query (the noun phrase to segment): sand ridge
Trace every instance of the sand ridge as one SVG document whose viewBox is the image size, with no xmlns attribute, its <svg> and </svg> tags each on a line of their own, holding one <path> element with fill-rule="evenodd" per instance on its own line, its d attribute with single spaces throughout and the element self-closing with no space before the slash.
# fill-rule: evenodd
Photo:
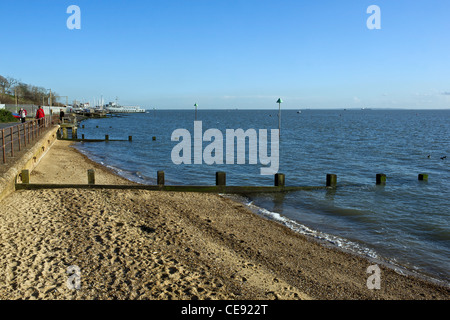
<svg viewBox="0 0 450 320">
<path fill-rule="evenodd" d="M 47 190 L 41 191 L 21 191 L 8 198 L 2 207 L 0 226 L 2 244 L 1 251 L 8 253 L 0 258 L 0 266 L 5 269 L 0 281 L 3 285 L 0 291 L 0 297 L 4 299 L 36 298 L 41 299 L 221 299 L 262 298 L 272 295 L 282 299 L 308 297 L 281 280 L 274 280 L 275 276 L 263 268 L 254 265 L 220 244 L 208 243 L 194 227 L 182 219 L 176 220 L 160 211 L 171 213 L 172 206 L 161 205 L 154 199 L 161 196 L 146 192 L 112 191 Z M 70 290 L 66 284 L 68 277 L 67 268 L 74 265 L 81 269 L 81 290 Z M 224 267 L 231 275 L 232 283 L 224 278 Z M 264 283 L 265 291 L 257 290 L 260 282 Z M 171 196 L 167 194 L 166 202 L 172 202 Z"/>
</svg>

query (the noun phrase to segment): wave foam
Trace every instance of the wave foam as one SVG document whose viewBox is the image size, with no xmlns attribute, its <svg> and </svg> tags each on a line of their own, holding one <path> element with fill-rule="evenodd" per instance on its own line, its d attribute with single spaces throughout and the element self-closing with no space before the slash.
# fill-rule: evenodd
<svg viewBox="0 0 450 320">
<path fill-rule="evenodd" d="M 253 201 L 249 201 L 247 200 L 245 204 L 253 211 L 260 215 L 275 221 L 284 225 L 294 231 L 304 235 L 312 237 L 316 239 L 346 250 L 375 259 L 379 259 L 378 254 L 373 250 L 369 248 L 365 247 L 360 244 L 351 241 L 334 235 L 324 233 L 317 230 L 312 229 L 298 222 L 281 215 L 281 214 L 260 207 L 253 204 Z"/>
</svg>

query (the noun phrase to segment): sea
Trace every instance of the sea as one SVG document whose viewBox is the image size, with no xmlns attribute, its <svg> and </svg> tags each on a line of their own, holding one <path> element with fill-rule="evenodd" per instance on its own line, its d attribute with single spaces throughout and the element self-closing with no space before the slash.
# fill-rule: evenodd
<svg viewBox="0 0 450 320">
<path fill-rule="evenodd" d="M 327 174 L 337 174 L 337 188 L 272 194 L 228 195 L 236 200 L 242 202 L 259 215 L 276 221 L 296 231 L 326 244 L 367 257 L 373 261 L 389 265 L 400 273 L 419 275 L 448 286 L 450 279 L 450 110 L 333 109 L 329 110 L 304 109 L 300 110 L 282 110 L 280 120 L 277 110 L 163 110 L 149 109 L 147 113 L 115 115 L 107 118 L 84 120 L 77 135 L 84 134 L 86 139 L 102 139 L 109 134 L 109 142 L 79 142 L 74 147 L 91 159 L 110 168 L 123 177 L 143 184 L 156 185 L 157 170 L 165 171 L 165 185 L 215 185 L 215 172 L 220 171 L 226 172 L 227 185 L 262 186 L 274 186 L 274 175 L 261 175 L 262 162 L 250 164 L 248 140 L 244 164 L 226 164 L 226 135 L 227 129 L 244 129 L 267 130 L 267 152 L 271 155 L 271 130 L 280 127 L 279 146 L 279 173 L 285 174 L 286 186 L 325 186 Z M 202 138 L 194 135 L 194 120 L 201 121 L 203 133 L 209 129 L 218 129 L 223 135 L 223 164 L 194 164 L 194 140 Z M 172 151 L 184 140 L 173 132 L 182 128 L 191 135 L 192 164 L 174 164 Z M 385 185 L 376 185 L 376 176 L 380 172 L 388 178 Z M 428 180 L 419 181 L 418 174 L 428 174 Z M 203 150 L 213 142 L 203 141 Z"/>
</svg>

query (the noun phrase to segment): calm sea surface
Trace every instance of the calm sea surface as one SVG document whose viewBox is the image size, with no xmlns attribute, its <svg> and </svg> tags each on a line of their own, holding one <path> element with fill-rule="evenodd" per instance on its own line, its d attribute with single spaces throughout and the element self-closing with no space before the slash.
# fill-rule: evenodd
<svg viewBox="0 0 450 320">
<path fill-rule="evenodd" d="M 301 110 L 283 110 L 282 115 L 279 172 L 286 174 L 286 185 L 324 186 L 327 172 L 338 175 L 338 188 L 334 190 L 302 191 L 275 195 L 254 195 L 241 199 L 260 214 L 284 224 L 299 232 L 310 235 L 346 249 L 371 257 L 450 283 L 450 159 L 450 111 L 366 110 Z M 175 165 L 171 159 L 172 149 L 180 142 L 171 140 L 172 132 L 179 128 L 188 129 L 194 141 L 194 110 L 152 110 L 145 114 L 135 114 L 83 121 L 85 128 L 78 131 L 88 139 L 103 138 L 107 134 L 113 139 L 127 140 L 129 135 L 133 136 L 133 142 L 79 143 L 75 147 L 94 160 L 112 168 L 125 177 L 146 184 L 156 184 L 156 171 L 165 170 L 166 184 L 189 185 L 215 185 L 215 171 L 226 171 L 228 185 L 273 185 L 273 176 L 260 176 L 261 164 L 248 164 L 198 165 Z M 212 128 L 220 129 L 225 139 L 227 129 L 278 129 L 277 110 L 198 110 L 197 120 L 202 121 L 203 131 Z M 387 186 L 375 186 L 376 173 L 387 174 Z M 428 182 L 418 181 L 418 173 L 429 174 Z M 211 142 L 203 142 L 204 149 Z M 441 160 L 447 154 L 447 159 Z"/>
</svg>

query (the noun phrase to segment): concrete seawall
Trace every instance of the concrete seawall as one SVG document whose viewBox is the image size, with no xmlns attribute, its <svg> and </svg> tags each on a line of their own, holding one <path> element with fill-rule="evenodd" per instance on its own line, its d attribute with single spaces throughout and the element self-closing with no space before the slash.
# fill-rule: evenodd
<svg viewBox="0 0 450 320">
<path fill-rule="evenodd" d="M 42 158 L 47 152 L 56 140 L 57 136 L 58 125 L 52 128 L 37 141 L 34 146 L 23 155 L 19 160 L 14 163 L 2 177 L 0 177 L 0 201 L 11 193 L 15 191 L 15 182 L 16 176 L 20 174 L 22 170 L 28 169 L 31 172 L 37 165 Z"/>
</svg>

